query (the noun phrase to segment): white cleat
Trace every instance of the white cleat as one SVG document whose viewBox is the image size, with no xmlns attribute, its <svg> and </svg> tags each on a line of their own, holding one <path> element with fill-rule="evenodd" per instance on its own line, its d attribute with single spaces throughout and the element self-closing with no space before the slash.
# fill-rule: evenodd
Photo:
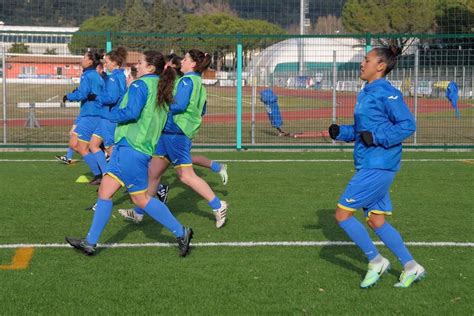
<svg viewBox="0 0 474 316">
<path fill-rule="evenodd" d="M 403 288 L 407 288 L 411 286 L 414 282 L 417 282 L 421 280 L 426 277 L 426 271 L 423 266 L 417 264 L 415 268 L 408 270 L 404 270 L 401 274 L 399 278 L 399 282 L 395 284 L 394 283 L 394 287 Z"/>
<path fill-rule="evenodd" d="M 133 222 L 138 224 L 139 223 L 143 220 L 143 215 L 137 213 L 132 209 L 119 209 L 118 212 L 127 220 L 133 221 Z"/>
<path fill-rule="evenodd" d="M 221 164 L 221 168 L 219 172 L 218 172 L 221 178 L 223 184 L 226 185 L 228 181 L 227 164 Z"/>
<path fill-rule="evenodd" d="M 227 216 L 226 218 L 228 206 L 226 201 L 221 201 L 221 208 L 214 210 L 214 212 L 216 220 L 216 228 L 220 228 L 223 227 L 226 222 Z"/>
</svg>

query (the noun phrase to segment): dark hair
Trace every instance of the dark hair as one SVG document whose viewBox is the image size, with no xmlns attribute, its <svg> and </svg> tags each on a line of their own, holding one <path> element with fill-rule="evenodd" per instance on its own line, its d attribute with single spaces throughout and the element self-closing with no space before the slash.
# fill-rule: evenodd
<svg viewBox="0 0 474 316">
<path fill-rule="evenodd" d="M 158 85 L 157 101 L 159 106 L 163 106 L 165 103 L 168 104 L 172 103 L 173 97 L 174 82 L 176 78 L 176 73 L 172 67 L 167 67 L 166 71 L 165 68 L 166 61 L 164 55 L 160 52 L 152 50 L 144 51 L 145 60 L 149 65 L 153 65 L 155 68 L 155 74 L 160 76 L 160 79 Z"/>
<path fill-rule="evenodd" d="M 385 76 L 396 66 L 397 62 L 397 57 L 402 54 L 402 49 L 398 46 L 394 45 L 390 45 L 387 47 L 382 47 L 374 48 L 373 50 L 375 51 L 381 62 L 385 63 L 387 66 L 383 75 Z"/>
<path fill-rule="evenodd" d="M 108 56 L 110 60 L 114 62 L 120 67 L 121 67 L 125 64 L 127 56 L 127 54 L 128 54 L 126 49 L 122 47 L 118 47 L 118 48 L 107 53 L 106 52 L 106 56 Z"/>
<path fill-rule="evenodd" d="M 179 77 L 183 76 L 183 74 L 181 70 L 181 63 L 183 59 L 182 57 L 174 53 L 172 53 L 167 56 L 167 61 L 173 65 L 176 72 Z"/>
<path fill-rule="evenodd" d="M 195 68 L 194 66 L 194 71 L 201 73 L 202 73 L 209 67 L 211 60 L 211 56 L 207 53 L 205 53 L 197 49 L 191 49 L 188 53 L 192 59 L 196 64 Z"/>
<path fill-rule="evenodd" d="M 131 66 L 130 69 L 130 74 L 132 78 L 136 79 L 137 77 L 137 68 L 135 66 Z"/>
<path fill-rule="evenodd" d="M 103 51 L 95 49 L 91 49 L 87 51 L 86 54 L 91 61 L 93 62 L 92 66 L 95 68 L 100 64 L 102 63 L 103 53 Z"/>
</svg>

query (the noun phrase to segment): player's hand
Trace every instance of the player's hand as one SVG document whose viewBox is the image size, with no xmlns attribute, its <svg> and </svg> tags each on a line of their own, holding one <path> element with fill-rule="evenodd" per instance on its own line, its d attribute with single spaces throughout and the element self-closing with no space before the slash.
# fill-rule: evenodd
<svg viewBox="0 0 474 316">
<path fill-rule="evenodd" d="M 64 95 L 62 101 L 63 99 L 63 103 L 67 102 L 68 100 L 67 95 Z"/>
<path fill-rule="evenodd" d="M 366 146 L 370 146 L 374 145 L 374 141 L 373 137 L 372 132 L 368 131 L 361 131 L 360 134 L 361 138 L 363 142 Z"/>
<path fill-rule="evenodd" d="M 340 129 L 339 125 L 335 124 L 331 124 L 328 129 L 329 134 L 332 139 L 335 140 L 339 134 L 340 133 Z"/>
<path fill-rule="evenodd" d="M 88 101 L 95 101 L 97 96 L 97 95 L 92 93 L 88 95 L 87 98 Z"/>
</svg>

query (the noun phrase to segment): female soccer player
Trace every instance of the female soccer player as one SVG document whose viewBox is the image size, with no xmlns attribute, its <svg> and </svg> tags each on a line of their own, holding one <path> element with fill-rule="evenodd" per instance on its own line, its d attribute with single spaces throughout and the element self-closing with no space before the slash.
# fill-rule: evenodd
<svg viewBox="0 0 474 316">
<path fill-rule="evenodd" d="M 369 260 L 368 271 L 359 287 L 366 288 L 373 286 L 390 267 L 390 262 L 380 254 L 370 238 L 368 232 L 364 227 L 353 215 L 356 209 L 362 208 L 367 219 L 367 224 L 400 261 L 404 269 L 395 287 L 408 287 L 414 282 L 423 278 L 426 273 L 424 268 L 414 260 L 411 254 L 405 245 L 399 232 L 386 221 L 385 217 L 391 214 L 392 208 L 389 192 L 390 187 L 400 166 L 402 150 L 402 142 L 415 132 L 416 126 L 414 119 L 403 99 L 402 93 L 390 84 L 384 77 L 396 66 L 397 57 L 402 51 L 397 47 L 391 46 L 387 48 L 375 48 L 367 54 L 361 64 L 359 77 L 367 82 L 365 86 L 358 95 L 354 113 L 354 125 L 339 125 L 334 124 L 329 127 L 329 133 L 332 139 L 350 142 L 355 140 L 354 155 L 356 172 L 348 184 L 338 203 L 335 214 L 338 224 L 365 254 Z"/>
<path fill-rule="evenodd" d="M 194 172 L 191 155 L 192 139 L 198 131 L 202 121 L 202 116 L 205 112 L 206 97 L 207 93 L 202 83 L 201 74 L 209 67 L 211 58 L 208 54 L 192 48 L 185 56 L 181 64 L 181 70 L 184 74 L 177 82 L 174 100 L 170 105 L 170 109 L 165 127 L 159 140 L 149 168 L 149 176 L 150 180 L 149 191 L 153 195 L 161 176 L 165 171 L 170 163 L 174 166 L 180 181 L 189 186 L 196 192 L 206 199 L 215 216 L 217 228 L 221 228 L 225 223 L 227 218 L 227 203 L 218 198 L 207 183 Z M 143 212 L 137 208 L 133 210 L 119 210 L 121 215 L 139 223 L 143 217 Z"/>
<path fill-rule="evenodd" d="M 70 101 L 80 101 L 81 105 L 79 117 L 74 133 L 77 137 L 77 144 L 74 143 L 76 138 L 71 136 L 69 146 L 78 152 L 82 156 L 94 175 L 94 180 L 102 175 L 95 156 L 89 150 L 89 145 L 92 135 L 98 124 L 100 119 L 100 110 L 101 104 L 96 101 L 92 101 L 88 100 L 88 94 L 94 94 L 98 95 L 103 93 L 104 87 L 104 81 L 96 70 L 96 66 L 100 64 L 102 56 L 96 51 L 87 51 L 81 62 L 83 73 L 81 77 L 79 87 L 74 91 L 68 94 L 63 97 L 63 102 Z"/>
<path fill-rule="evenodd" d="M 105 55 L 105 61 L 104 66 L 110 74 L 105 81 L 105 88 L 104 93 L 99 95 L 91 94 L 88 95 L 88 100 L 92 101 L 96 101 L 102 104 L 101 117 L 98 125 L 92 136 L 89 146 L 90 151 L 94 154 L 102 173 L 105 172 L 107 163 L 105 154 L 100 147 L 102 142 L 108 154 L 110 157 L 114 143 L 114 136 L 116 123 L 111 122 L 109 118 L 112 108 L 117 104 L 124 94 L 126 90 L 126 78 L 122 66 L 126 63 L 127 52 L 124 48 L 120 47 L 111 51 Z M 101 176 L 91 183 L 92 184 L 100 184 Z"/>
<path fill-rule="evenodd" d="M 147 194 L 148 180 L 148 166 L 156 145 L 167 119 L 167 104 L 171 102 L 175 76 L 175 71 L 164 71 L 165 59 L 161 53 L 154 51 L 147 51 L 138 59 L 137 70 L 138 79 L 133 82 L 124 96 L 119 106 L 115 107 L 111 113 L 110 120 L 118 123 L 115 135 L 116 144 L 99 189 L 96 211 L 88 234 L 85 239 L 66 237 L 66 241 L 72 246 L 88 255 L 92 255 L 95 251 L 96 244 L 112 213 L 112 198 L 115 192 L 122 186 L 126 187 L 134 204 L 143 209 L 153 218 L 162 224 L 176 236 L 178 244 L 180 256 L 186 256 L 189 251 L 189 245 L 193 235 L 192 229 L 183 227 L 164 204 Z"/>
</svg>

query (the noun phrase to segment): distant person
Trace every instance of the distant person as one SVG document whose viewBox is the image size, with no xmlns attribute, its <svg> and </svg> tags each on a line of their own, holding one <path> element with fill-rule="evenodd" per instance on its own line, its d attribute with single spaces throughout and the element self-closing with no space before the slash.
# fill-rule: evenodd
<svg viewBox="0 0 474 316">
<path fill-rule="evenodd" d="M 392 206 L 389 193 L 391 185 L 400 166 L 402 151 L 402 142 L 416 131 L 416 123 L 403 98 L 402 93 L 390 84 L 384 77 L 394 68 L 401 49 L 393 45 L 388 48 L 375 48 L 367 54 L 361 64 L 360 79 L 368 82 L 358 94 L 354 114 L 354 125 L 340 125 L 332 124 L 329 128 L 329 133 L 332 139 L 349 142 L 355 141 L 354 156 L 356 173 L 349 182 L 337 205 L 335 216 L 339 225 L 369 259 L 368 271 L 360 285 L 361 288 L 368 288 L 374 285 L 384 273 L 390 269 L 390 262 L 380 254 L 371 239 L 367 230 L 353 215 L 357 209 L 363 209 L 368 225 L 402 264 L 403 270 L 398 282 L 393 286 L 404 288 L 411 286 L 413 282 L 421 280 L 426 274 L 424 267 L 417 263 L 405 245 L 400 233 L 386 221 L 385 217 L 392 214 Z"/>
</svg>

